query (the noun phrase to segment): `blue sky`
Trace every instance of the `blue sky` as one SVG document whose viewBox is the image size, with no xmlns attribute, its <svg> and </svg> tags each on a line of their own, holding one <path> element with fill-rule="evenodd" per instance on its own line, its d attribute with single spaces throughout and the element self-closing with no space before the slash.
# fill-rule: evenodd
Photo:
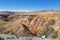
<svg viewBox="0 0 60 40">
<path fill-rule="evenodd" d="M 49 10 L 53 9 L 56 10 L 60 10 L 60 0 L 0 0 L 0 11 L 3 10 L 9 10 L 14 11 L 12 10 L 17 11 L 36 11 L 45 10 Z"/>
</svg>

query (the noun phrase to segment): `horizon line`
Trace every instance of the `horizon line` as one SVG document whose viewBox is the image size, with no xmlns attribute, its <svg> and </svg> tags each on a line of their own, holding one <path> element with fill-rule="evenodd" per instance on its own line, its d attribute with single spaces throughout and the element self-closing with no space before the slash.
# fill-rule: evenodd
<svg viewBox="0 0 60 40">
<path fill-rule="evenodd" d="M 49 10 L 0 10 L 1 11 L 6 11 L 17 12 L 31 12 L 42 11 L 52 11 L 50 10 L 57 11 L 53 9 Z M 59 9 L 58 8 L 58 10 L 59 10 Z"/>
</svg>

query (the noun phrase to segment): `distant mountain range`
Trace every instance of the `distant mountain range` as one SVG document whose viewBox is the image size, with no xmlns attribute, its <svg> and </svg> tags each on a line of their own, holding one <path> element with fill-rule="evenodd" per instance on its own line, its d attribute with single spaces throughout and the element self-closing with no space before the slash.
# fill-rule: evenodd
<svg viewBox="0 0 60 40">
<path fill-rule="evenodd" d="M 1 14 L 4 15 L 12 14 L 21 15 L 31 15 L 42 14 L 60 14 L 60 10 L 41 10 L 43 11 L 39 11 L 29 12 L 17 12 L 5 11 L 0 11 L 0 16 Z"/>
</svg>

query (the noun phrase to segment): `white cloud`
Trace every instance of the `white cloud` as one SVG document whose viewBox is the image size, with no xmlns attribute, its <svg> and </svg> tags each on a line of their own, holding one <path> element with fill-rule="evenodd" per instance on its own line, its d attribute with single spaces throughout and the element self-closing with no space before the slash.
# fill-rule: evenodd
<svg viewBox="0 0 60 40">
<path fill-rule="evenodd" d="M 21 10 L 0 10 L 1 11 L 7 11 L 18 12 L 34 12 L 31 10 L 23 10 L 19 9 Z"/>
</svg>

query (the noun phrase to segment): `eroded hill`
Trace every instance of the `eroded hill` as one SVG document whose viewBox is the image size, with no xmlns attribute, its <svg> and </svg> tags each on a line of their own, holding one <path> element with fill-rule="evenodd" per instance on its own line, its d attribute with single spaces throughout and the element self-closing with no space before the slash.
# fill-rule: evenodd
<svg viewBox="0 0 60 40">
<path fill-rule="evenodd" d="M 2 12 L 0 12 L 0 33 L 3 34 L 10 34 L 22 37 L 32 37 L 36 36 L 37 37 L 41 37 L 45 35 L 47 38 L 53 37 L 51 38 L 58 38 L 56 37 L 60 38 L 60 11 L 43 11 L 39 12 L 3 12 L 3 13 L 2 15 Z M 4 13 L 6 13 L 8 14 L 4 14 Z"/>
</svg>

